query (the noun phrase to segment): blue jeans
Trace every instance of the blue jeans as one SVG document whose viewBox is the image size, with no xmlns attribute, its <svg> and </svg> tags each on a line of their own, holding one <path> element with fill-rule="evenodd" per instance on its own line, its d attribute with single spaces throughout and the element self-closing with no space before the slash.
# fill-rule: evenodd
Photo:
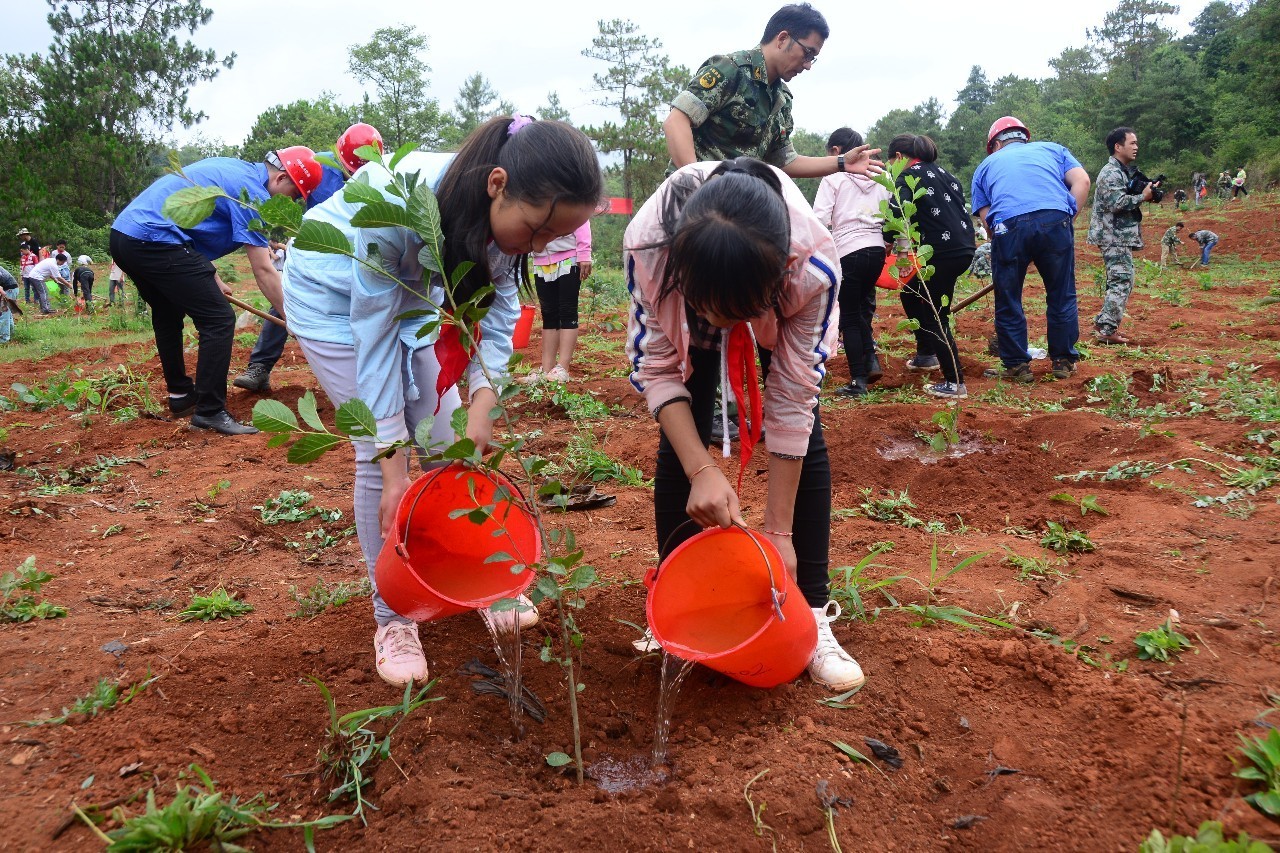
<svg viewBox="0 0 1280 853">
<path fill-rule="evenodd" d="M 1202 252 L 1200 261 L 1201 265 L 1206 267 L 1209 266 L 1211 249 L 1215 246 L 1217 241 L 1215 240 L 1207 243 L 1202 246 Z"/>
<path fill-rule="evenodd" d="M 251 353 L 249 363 L 253 364 L 262 363 L 269 372 L 281 358 L 289 334 L 286 329 L 270 321 L 263 321 L 261 330 L 254 348 Z M 267 313 L 277 318 L 280 316 L 273 306 Z"/>
<path fill-rule="evenodd" d="M 995 324 L 1001 361 L 1005 368 L 1032 361 L 1027 346 L 1027 325 L 1022 303 L 1023 287 L 1028 266 L 1034 261 L 1044 282 L 1047 302 L 1046 310 L 1048 351 L 1051 359 L 1067 358 L 1074 362 L 1080 357 L 1075 345 L 1079 338 L 1079 330 L 1074 261 L 1074 236 L 1071 216 L 1061 211 L 1043 210 L 1012 217 L 997 224 L 992 239 L 992 277 L 995 289 Z"/>
<path fill-rule="evenodd" d="M 6 343 L 10 340 L 13 328 L 13 315 L 9 308 L 7 300 L 0 300 L 0 343 Z M 17 287 L 10 289 L 3 290 L 5 296 L 15 301 L 18 299 L 19 291 Z"/>
</svg>

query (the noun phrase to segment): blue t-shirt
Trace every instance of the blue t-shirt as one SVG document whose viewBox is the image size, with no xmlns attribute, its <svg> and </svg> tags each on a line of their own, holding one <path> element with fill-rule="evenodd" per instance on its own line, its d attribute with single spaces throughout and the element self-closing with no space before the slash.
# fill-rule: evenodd
<svg viewBox="0 0 1280 853">
<path fill-rule="evenodd" d="M 1043 210 L 1059 211 L 1074 216 L 1077 211 L 1076 202 L 1064 181 L 1066 172 L 1081 165 L 1065 147 L 1053 142 L 1009 143 L 984 160 L 975 172 L 972 182 L 971 204 L 974 212 L 989 206 L 987 220 L 994 225 L 1015 216 Z"/>
<path fill-rule="evenodd" d="M 162 213 L 163 204 L 172 193 L 192 185 L 221 187 L 231 198 L 239 198 L 242 190 L 255 202 L 262 202 L 271 197 L 266 187 L 268 175 L 266 164 L 256 164 L 230 158 L 209 158 L 183 167 L 189 181 L 177 175 L 165 175 L 138 196 L 121 212 L 112 225 L 113 230 L 142 241 L 177 244 L 190 242 L 197 251 L 211 261 L 227 255 L 242 245 L 267 246 L 267 236 L 249 229 L 249 223 L 258 217 L 253 210 L 227 198 L 219 198 L 211 215 L 192 229 L 181 229 Z"/>
<path fill-rule="evenodd" d="M 322 176 L 321 181 L 317 188 L 311 192 L 307 204 L 308 211 L 323 203 L 336 193 L 342 190 L 346 180 L 345 174 L 340 168 L 322 163 Z"/>
</svg>

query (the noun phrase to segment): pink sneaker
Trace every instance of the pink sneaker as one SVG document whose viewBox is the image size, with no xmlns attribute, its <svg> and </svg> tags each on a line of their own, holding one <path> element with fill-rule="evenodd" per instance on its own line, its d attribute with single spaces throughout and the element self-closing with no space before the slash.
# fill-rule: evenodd
<svg viewBox="0 0 1280 853">
<path fill-rule="evenodd" d="M 418 625 L 411 623 L 392 622 L 377 629 L 375 636 L 376 669 L 380 677 L 391 685 L 402 687 L 412 680 L 417 683 L 425 683 L 428 678 L 428 667 L 418 633 Z"/>
<path fill-rule="evenodd" d="M 492 632 L 497 633 L 510 633 L 513 629 L 514 620 L 518 617 L 521 630 L 531 628 L 539 622 L 539 614 L 529 598 L 520 594 L 516 599 L 520 606 L 518 608 L 496 612 L 487 607 L 478 611 Z"/>
</svg>

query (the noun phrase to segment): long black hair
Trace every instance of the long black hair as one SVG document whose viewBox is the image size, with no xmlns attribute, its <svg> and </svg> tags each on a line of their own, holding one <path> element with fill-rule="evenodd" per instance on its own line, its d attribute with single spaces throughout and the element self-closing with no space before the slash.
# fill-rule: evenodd
<svg viewBox="0 0 1280 853">
<path fill-rule="evenodd" d="M 842 153 L 846 153 L 864 144 L 864 140 L 861 134 L 849 127 L 841 127 L 831 133 L 825 146 L 829 150 L 834 147 L 840 147 Z"/>
<path fill-rule="evenodd" d="M 498 117 L 485 122 L 468 137 L 442 177 L 436 193 L 440 209 L 446 270 L 454 270 L 460 262 L 472 261 L 475 265 L 458 284 L 453 298 L 460 305 L 493 281 L 488 261 L 488 244 L 492 236 L 489 219 L 491 202 L 486 185 L 494 167 L 504 168 L 508 177 L 504 192 L 508 199 L 534 205 L 551 204 L 552 213 L 559 202 L 597 206 L 603 194 L 603 178 L 594 148 L 582 132 L 563 122 L 550 120 L 534 121 L 509 135 L 513 117 Z M 520 255 L 515 263 L 527 285 L 527 255 Z"/>
<path fill-rule="evenodd" d="M 661 216 L 668 252 L 658 299 L 677 292 L 697 311 L 711 311 L 731 319 L 743 320 L 757 316 L 776 305 L 790 252 L 790 218 L 779 178 L 769 166 L 751 157 L 723 161 L 700 186 L 694 177 L 685 174 L 673 179 Z"/>
<path fill-rule="evenodd" d="M 928 135 L 901 134 L 893 138 L 888 148 L 888 157 L 892 158 L 900 154 L 910 159 L 917 159 L 926 163 L 936 162 L 939 152 L 936 144 Z"/>
</svg>

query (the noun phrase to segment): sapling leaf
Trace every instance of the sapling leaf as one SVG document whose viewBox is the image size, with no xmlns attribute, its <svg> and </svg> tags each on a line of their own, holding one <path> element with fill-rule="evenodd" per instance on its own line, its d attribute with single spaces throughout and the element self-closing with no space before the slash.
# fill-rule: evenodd
<svg viewBox="0 0 1280 853">
<path fill-rule="evenodd" d="M 430 415 L 426 415 L 416 426 L 414 439 L 416 444 L 420 447 L 428 450 L 432 450 L 432 431 L 434 423 L 434 416 Z"/>
<path fill-rule="evenodd" d="M 546 756 L 546 761 L 549 766 L 556 768 L 566 766 L 572 762 L 572 758 L 563 752 L 552 752 Z"/>
<path fill-rule="evenodd" d="M 368 174 L 363 174 L 348 181 L 345 185 L 343 191 L 343 197 L 345 201 L 355 204 L 380 202 L 385 200 L 382 194 L 368 183 Z"/>
<path fill-rule="evenodd" d="M 319 417 L 315 396 L 311 390 L 307 390 L 298 402 L 298 412 L 303 421 L 312 428 L 320 432 L 329 432 Z"/>
<path fill-rule="evenodd" d="M 292 440 L 293 436 L 292 432 L 287 432 L 274 435 L 268 440 L 267 447 L 273 449 L 282 446 Z"/>
<path fill-rule="evenodd" d="M 362 228 L 409 227 L 410 223 L 408 215 L 403 207 L 384 200 L 365 204 L 349 219 L 352 226 Z"/>
<path fill-rule="evenodd" d="M 387 166 L 389 170 L 394 171 L 399 162 L 408 154 L 419 147 L 419 144 L 415 142 L 407 142 L 399 147 L 394 153 Z"/>
<path fill-rule="evenodd" d="M 295 443 L 288 449 L 286 457 L 289 462 L 297 464 L 309 463 L 316 460 L 335 447 L 344 443 L 344 439 L 340 436 L 327 433 L 321 434 L 310 433 L 301 435 Z"/>
<path fill-rule="evenodd" d="M 260 400 L 254 405 L 252 422 L 254 426 L 262 432 L 275 433 L 291 433 L 300 429 L 298 421 L 291 409 L 275 399 Z"/>
<path fill-rule="evenodd" d="M 257 211 L 259 216 L 269 228 L 280 228 L 291 234 L 297 231 L 302 222 L 303 214 L 303 209 L 301 205 L 286 195 L 275 195 L 258 205 Z"/>
<path fill-rule="evenodd" d="M 443 239 L 438 201 L 430 189 L 424 184 L 415 187 L 407 203 L 407 211 L 410 225 L 427 244 L 439 244 Z"/>
<path fill-rule="evenodd" d="M 355 156 L 368 162 L 382 163 L 382 152 L 378 147 L 371 145 L 364 145 L 359 147 L 353 152 Z"/>
<path fill-rule="evenodd" d="M 162 214 L 181 228 L 193 228 L 213 214 L 218 198 L 229 197 L 221 188 L 215 187 L 189 186 L 177 191 L 166 198 L 162 207 Z"/>
<path fill-rule="evenodd" d="M 347 401 L 338 407 L 335 418 L 336 428 L 348 436 L 377 438 L 377 424 L 376 419 L 366 403 L 357 398 Z"/>
<path fill-rule="evenodd" d="M 334 254 L 352 254 L 352 246 L 342 231 L 332 224 L 304 218 L 292 245 L 300 251 L 309 251 Z"/>
</svg>

